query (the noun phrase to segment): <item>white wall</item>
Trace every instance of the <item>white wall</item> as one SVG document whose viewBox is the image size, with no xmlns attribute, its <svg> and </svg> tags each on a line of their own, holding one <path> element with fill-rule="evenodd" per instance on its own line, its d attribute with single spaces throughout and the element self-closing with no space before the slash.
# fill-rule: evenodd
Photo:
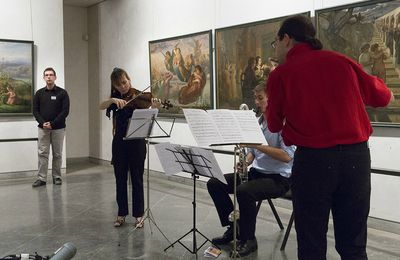
<svg viewBox="0 0 400 260">
<path fill-rule="evenodd" d="M 88 41 L 89 39 L 87 31 L 87 8 L 78 7 L 64 6 L 64 42 L 65 46 L 64 50 L 65 58 L 65 87 L 69 94 L 70 98 L 70 115 L 68 121 L 66 136 L 66 158 L 81 157 L 88 157 L 89 153 L 89 106 L 88 102 L 89 98 L 88 75 Z"/>
<path fill-rule="evenodd" d="M 51 66 L 56 70 L 58 77 L 56 83 L 62 87 L 64 86 L 64 57 L 62 9 L 62 0 L 2 0 L 0 12 L 0 39 L 6 39 L 27 40 L 34 41 L 35 47 L 34 67 L 35 91 L 44 86 L 42 74 L 45 68 Z M 0 158 L 0 172 L 22 171 L 33 170 L 37 170 L 37 149 L 36 142 L 6 142 L 0 144 L 1 155 Z M 15 118 L 0 118 L 0 133 L 1 139 L 37 138 L 37 125 L 35 120 L 31 117 Z M 63 161 L 63 167 L 65 167 L 65 155 Z"/>
<path fill-rule="evenodd" d="M 100 80 L 99 73 L 99 59 L 100 53 L 99 44 L 100 46 L 99 37 L 99 22 L 98 7 L 94 6 L 88 9 L 88 22 L 89 42 L 88 56 L 89 64 L 89 94 L 90 92 L 88 103 L 89 101 L 89 127 L 90 131 L 89 142 L 89 156 L 95 158 L 102 158 L 100 155 L 105 147 L 103 144 L 103 140 L 100 136 L 101 132 L 99 131 L 101 118 L 105 115 L 100 113 L 99 112 L 98 107 L 100 98 L 99 89 L 99 85 Z M 111 157 L 107 158 L 111 160 Z M 108 149 L 109 147 L 105 148 Z"/>
<path fill-rule="evenodd" d="M 350 0 L 346 1 L 340 0 L 301 0 L 297 1 L 283 0 L 276 2 L 256 0 L 221 0 L 217 1 L 211 0 L 198 1 L 176 0 L 170 1 L 154 0 L 141 1 L 117 0 L 103 2 L 98 6 L 90 8 L 89 15 L 92 27 L 88 32 L 97 36 L 99 47 L 94 46 L 99 52 L 98 60 L 89 63 L 97 72 L 94 79 L 98 84 L 99 98 L 90 100 L 94 104 L 107 97 L 110 92 L 109 76 L 113 67 L 118 66 L 126 69 L 131 76 L 133 85 L 138 89 L 142 89 L 149 84 L 148 41 L 176 36 L 234 25 L 310 11 L 313 17 L 315 10 L 355 2 Z M 397 221 L 400 221 L 400 210 L 395 204 L 400 198 L 400 192 L 397 188 L 400 183 L 400 178 L 378 175 L 374 175 L 372 179 L 373 184 L 371 216 Z M 378 128 L 371 139 L 372 163 L 374 167 L 396 170 L 400 170 L 400 160 L 396 158 L 396 153 L 400 148 L 400 140 L 397 129 L 382 130 Z M 96 107 L 91 106 L 89 110 L 91 116 L 90 121 L 96 124 L 96 129 L 91 128 L 91 132 L 99 139 L 90 142 L 90 154 L 100 159 L 109 160 L 111 156 L 111 122 L 104 116 L 104 112 L 98 112 Z M 195 145 L 194 140 L 184 120 L 178 120 L 170 140 L 162 140 L 182 144 Z M 217 155 L 221 167 L 224 172 L 230 172 L 233 164 L 230 156 Z M 151 149 L 151 169 L 162 171 L 159 161 L 153 149 Z M 98 28 L 92 23 L 98 18 Z M 88 86 L 93 89 L 97 86 Z M 96 59 L 95 55 L 89 57 Z M 89 50 L 93 46 L 89 44 Z"/>
</svg>

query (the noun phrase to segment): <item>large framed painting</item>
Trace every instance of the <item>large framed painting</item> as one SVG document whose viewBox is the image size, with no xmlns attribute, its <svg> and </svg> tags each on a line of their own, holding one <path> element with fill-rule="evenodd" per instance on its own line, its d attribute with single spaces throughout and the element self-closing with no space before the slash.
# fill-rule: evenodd
<svg viewBox="0 0 400 260">
<path fill-rule="evenodd" d="M 32 115 L 33 82 L 33 53 L 34 45 L 32 41 L 10 40 L 1 39 L 0 42 L 0 116 L 21 116 Z"/>
<path fill-rule="evenodd" d="M 202 32 L 149 42 L 150 76 L 153 96 L 171 103 L 174 106 L 167 110 L 162 108 L 160 111 L 161 115 L 166 114 L 170 114 L 183 116 L 182 108 L 194 108 L 209 109 L 213 108 L 212 45 L 212 35 L 211 30 Z"/>
<path fill-rule="evenodd" d="M 400 19 L 400 0 L 394 1 L 367 1 L 354 4 L 340 6 L 327 9 L 317 10 L 315 15 L 317 32 L 317 36 L 323 44 L 325 49 L 333 50 L 344 54 L 352 58 L 361 64 L 365 71 L 384 80 L 388 86 L 393 92 L 397 100 L 386 108 L 379 108 L 377 109 L 366 107 L 371 121 L 375 125 L 381 125 L 400 126 Z"/>
<path fill-rule="evenodd" d="M 217 108 L 238 109 L 240 105 L 244 103 L 250 108 L 254 108 L 253 88 L 257 85 L 265 83 L 269 72 L 277 66 L 276 60 L 274 57 L 274 50 L 270 44 L 275 38 L 282 21 L 289 16 L 277 18 L 223 28 L 216 29 L 215 33 L 216 65 L 216 92 Z M 310 12 L 301 14 L 309 17 Z"/>
</svg>

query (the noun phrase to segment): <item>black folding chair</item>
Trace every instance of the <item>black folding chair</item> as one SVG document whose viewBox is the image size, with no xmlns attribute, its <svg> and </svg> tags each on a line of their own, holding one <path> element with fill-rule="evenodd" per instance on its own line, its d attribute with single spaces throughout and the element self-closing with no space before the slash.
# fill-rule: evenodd
<svg viewBox="0 0 400 260">
<path fill-rule="evenodd" d="M 294 220 L 294 213 L 292 210 L 292 213 L 282 242 L 280 250 L 282 251 L 285 250 L 285 249 L 287 242 Z M 281 230 L 285 229 L 284 228 L 284 227 L 279 216 L 273 203 L 271 198 L 269 198 L 265 200 L 267 200 L 273 213 L 276 220 Z M 280 198 L 291 200 L 291 191 L 289 190 L 285 195 Z M 257 204 L 257 214 L 262 204 L 262 201 L 258 201 Z"/>
</svg>

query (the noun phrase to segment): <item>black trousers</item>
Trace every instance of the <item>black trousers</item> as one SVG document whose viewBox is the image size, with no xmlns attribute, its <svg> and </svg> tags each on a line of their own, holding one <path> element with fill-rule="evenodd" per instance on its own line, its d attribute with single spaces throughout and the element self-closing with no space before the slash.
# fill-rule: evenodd
<svg viewBox="0 0 400 260">
<path fill-rule="evenodd" d="M 146 156 L 146 144 L 144 139 L 141 139 L 125 141 L 120 138 L 114 137 L 112 145 L 112 160 L 116 182 L 116 198 L 118 206 L 118 216 L 125 216 L 129 214 L 128 205 L 128 187 L 127 183 L 128 177 L 128 172 L 130 173 L 132 188 L 132 211 L 134 217 L 141 217 L 144 213 L 144 194 L 143 183 L 144 163 Z"/>
<path fill-rule="evenodd" d="M 326 236 L 330 211 L 332 212 L 335 236 L 336 248 L 342 260 L 367 260 L 366 248 L 367 236 L 367 220 L 369 212 L 371 187 L 370 174 L 370 154 L 367 142 L 350 145 L 341 145 L 324 149 L 317 149 L 298 147 L 295 153 L 291 179 L 293 204 L 298 245 L 298 260 L 326 260 L 327 241 Z"/>
<path fill-rule="evenodd" d="M 279 174 L 264 174 L 259 172 L 252 167 L 249 172 L 249 181 L 244 183 L 237 182 L 240 184 L 237 187 L 237 200 L 239 205 L 240 215 L 239 221 L 240 231 L 240 239 L 244 241 L 255 238 L 256 222 L 257 213 L 256 202 L 268 198 L 276 198 L 285 194 L 289 188 L 289 182 L 287 178 L 283 177 Z M 233 203 L 229 195 L 234 193 L 234 179 L 233 174 L 226 174 L 225 177 L 229 185 L 224 184 L 215 178 L 211 178 L 207 183 L 208 192 L 213 200 L 219 216 L 220 221 L 222 226 L 226 226 L 231 225 L 228 218 L 230 213 L 233 211 Z"/>
</svg>

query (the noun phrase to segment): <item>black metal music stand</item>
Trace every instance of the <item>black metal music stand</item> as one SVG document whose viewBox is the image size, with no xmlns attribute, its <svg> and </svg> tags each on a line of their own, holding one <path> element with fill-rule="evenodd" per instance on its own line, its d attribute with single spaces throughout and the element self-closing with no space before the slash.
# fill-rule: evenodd
<svg viewBox="0 0 400 260">
<path fill-rule="evenodd" d="M 172 123 L 171 127 L 168 132 L 163 129 L 155 118 L 158 112 L 158 109 L 136 109 L 133 113 L 128 126 L 126 136 L 123 140 L 140 139 L 145 139 L 147 146 L 147 174 L 146 178 L 147 188 L 147 195 L 146 208 L 144 211 L 144 216 L 141 222 L 143 222 L 148 218 L 151 235 L 153 232 L 151 226 L 151 221 L 159 231 L 169 243 L 171 243 L 169 240 L 156 223 L 150 208 L 150 147 L 150 138 L 165 138 L 170 137 L 175 122 L 175 118 L 172 119 Z M 155 122 L 163 134 L 162 135 L 152 136 L 152 131 Z M 133 230 L 137 230 L 136 226 Z"/>
<path fill-rule="evenodd" d="M 185 248 L 191 253 L 196 255 L 200 248 L 208 241 L 212 243 L 210 239 L 208 238 L 197 229 L 196 224 L 196 179 L 198 179 L 200 175 L 209 177 L 213 176 L 212 169 L 212 162 L 204 156 L 200 154 L 195 154 L 190 148 L 186 147 L 181 147 L 173 149 L 165 149 L 174 154 L 177 163 L 179 163 L 183 172 L 191 173 L 193 181 L 193 199 L 192 203 L 193 207 L 193 225 L 191 229 L 174 242 L 172 243 L 166 248 L 163 250 L 165 251 L 172 247 L 177 243 L 181 244 Z M 193 239 L 192 250 L 180 241 L 184 238 L 191 233 L 193 234 Z M 198 248 L 197 243 L 196 233 L 200 234 L 205 240 Z"/>
</svg>

